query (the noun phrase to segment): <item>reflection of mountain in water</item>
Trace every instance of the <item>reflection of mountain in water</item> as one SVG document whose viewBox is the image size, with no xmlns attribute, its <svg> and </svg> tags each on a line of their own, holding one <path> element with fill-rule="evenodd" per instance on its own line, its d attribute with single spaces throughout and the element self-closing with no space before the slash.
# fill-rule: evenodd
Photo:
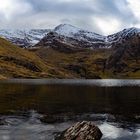
<svg viewBox="0 0 140 140">
<path fill-rule="evenodd" d="M 10 110 L 27 110 L 34 109 L 47 114 L 72 113 L 76 114 L 79 113 L 86 113 L 90 112 L 95 113 L 101 113 L 122 114 L 128 116 L 136 115 L 140 115 L 139 113 L 140 99 L 139 93 L 140 87 L 138 86 L 123 86 L 123 82 L 125 83 L 129 83 L 128 81 L 116 80 L 112 81 L 106 80 L 88 80 L 82 81 L 62 80 L 62 84 L 60 80 L 56 80 L 44 81 L 36 81 L 32 80 L 22 82 L 20 79 L 20 83 L 12 82 L 0 84 L 0 113 L 8 112 Z M 116 83 L 116 86 L 122 83 L 122 87 L 118 87 L 110 86 L 111 82 L 113 86 L 113 82 Z M 139 80 L 134 81 L 130 83 L 139 83 Z M 108 87 L 107 85 L 108 82 Z"/>
</svg>

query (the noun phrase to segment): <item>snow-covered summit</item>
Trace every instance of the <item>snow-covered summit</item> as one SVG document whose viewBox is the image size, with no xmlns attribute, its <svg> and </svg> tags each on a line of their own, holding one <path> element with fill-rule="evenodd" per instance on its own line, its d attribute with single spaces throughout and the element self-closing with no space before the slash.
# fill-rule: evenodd
<svg viewBox="0 0 140 140">
<path fill-rule="evenodd" d="M 10 41 L 15 44 L 23 47 L 27 47 L 32 46 L 39 42 L 50 30 L 46 29 L 1 29 L 0 32 L 0 36 L 4 38 L 9 40 Z"/>
<path fill-rule="evenodd" d="M 59 26 L 55 27 L 54 32 L 56 32 L 61 35 L 67 36 L 68 37 L 72 37 L 81 30 L 80 29 L 80 28 L 75 27 L 69 24 L 60 24 Z"/>
<path fill-rule="evenodd" d="M 58 26 L 53 30 L 52 29 L 52 33 L 47 35 L 45 39 L 43 41 L 47 42 L 45 43 L 50 42 L 48 43 L 49 47 L 52 43 L 54 46 L 55 42 L 59 41 L 62 43 L 68 44 L 71 45 L 82 48 L 109 48 L 117 46 L 122 43 L 129 40 L 129 38 L 133 37 L 134 36 L 139 36 L 140 34 L 140 29 L 136 28 L 131 28 L 125 29 L 119 32 L 108 36 L 104 36 L 96 33 L 81 29 L 71 25 L 67 24 L 62 24 Z"/>
<path fill-rule="evenodd" d="M 104 41 L 106 37 L 101 35 L 97 34 L 96 33 L 81 29 L 77 27 L 73 26 L 69 24 L 62 24 L 58 26 L 54 29 L 54 33 L 55 32 L 59 34 L 67 37 L 71 37 L 79 40 L 85 40 L 89 41 L 88 40 L 90 41 L 91 39 L 97 41 Z"/>
<path fill-rule="evenodd" d="M 79 34 L 79 39 L 86 38 L 95 39 L 99 40 L 106 41 L 106 42 L 111 40 L 115 38 L 113 37 L 117 37 L 117 38 L 119 37 L 124 38 L 130 36 L 132 36 L 136 34 L 140 34 L 140 30 L 139 28 L 131 27 L 133 28 L 128 28 L 114 34 L 106 36 L 101 35 L 96 33 L 81 29 L 77 27 L 73 26 L 69 24 L 60 24 L 60 25 L 56 27 L 53 31 L 56 32 L 61 35 L 69 37 L 77 37 Z"/>
<path fill-rule="evenodd" d="M 108 41 L 111 45 L 112 42 L 112 44 L 117 43 L 122 43 L 122 41 L 124 41 L 128 40 L 134 36 L 140 37 L 140 29 L 139 28 L 131 27 L 133 28 L 128 28 L 114 34 L 107 36 L 108 40 Z"/>
</svg>

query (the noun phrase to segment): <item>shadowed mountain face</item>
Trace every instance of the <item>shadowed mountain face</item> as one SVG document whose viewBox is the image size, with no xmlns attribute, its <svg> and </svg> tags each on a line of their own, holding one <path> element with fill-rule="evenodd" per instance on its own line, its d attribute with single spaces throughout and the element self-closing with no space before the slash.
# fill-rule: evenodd
<svg viewBox="0 0 140 140">
<path fill-rule="evenodd" d="M 107 63 L 107 68 L 113 70 L 114 73 L 118 73 L 122 72 L 127 73 L 125 74 L 132 72 L 130 73 L 135 73 L 137 77 L 138 76 L 139 78 L 140 70 L 140 37 L 136 35 L 134 36 L 130 37 L 132 38 L 126 40 L 126 41 L 119 45 L 115 47 L 112 55 L 108 58 Z"/>
<path fill-rule="evenodd" d="M 39 48 L 37 52 L 38 55 L 45 60 L 49 61 L 58 67 L 60 67 L 78 74 L 80 77 L 89 78 L 139 78 L 140 76 L 140 34 L 139 29 L 134 28 L 126 29 L 122 31 L 112 35 L 105 37 L 101 36 L 100 39 L 102 38 L 102 41 L 100 40 L 100 44 L 96 39 L 96 43 L 92 44 L 85 43 L 87 40 L 81 37 L 83 35 L 79 33 L 82 31 L 72 29 L 75 27 L 71 26 L 72 30 L 67 30 L 68 26 L 64 25 L 63 25 L 56 27 L 55 32 L 51 32 L 46 35 L 35 47 Z M 98 37 L 99 39 L 99 34 Z"/>
<path fill-rule="evenodd" d="M 42 39 L 36 45 L 26 49 L 22 49 L 13 45 L 9 43 L 5 40 L 1 39 L 0 54 L 1 67 L 0 76 L 3 77 L 10 77 L 43 78 L 85 78 L 89 79 L 110 78 L 140 78 L 140 29 L 134 28 L 126 29 L 122 31 L 112 35 L 107 36 L 103 36 L 77 28 L 73 26 L 64 24 L 57 27 L 49 33 Z"/>
</svg>

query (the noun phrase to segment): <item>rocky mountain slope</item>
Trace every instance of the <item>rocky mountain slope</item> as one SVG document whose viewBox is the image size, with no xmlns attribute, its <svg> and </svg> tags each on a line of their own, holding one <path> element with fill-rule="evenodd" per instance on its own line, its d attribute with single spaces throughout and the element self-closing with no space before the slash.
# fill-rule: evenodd
<svg viewBox="0 0 140 140">
<path fill-rule="evenodd" d="M 117 73 L 124 73 L 126 74 L 132 72 L 130 73 L 135 73 L 135 74 L 137 77 L 140 73 L 140 38 L 138 33 L 137 35 L 137 32 L 130 32 L 130 34 L 127 34 L 125 38 L 121 43 L 116 45 L 116 47 L 114 47 L 113 52 L 109 58 L 108 58 L 106 67 L 114 72 L 114 74 Z M 136 31 L 135 29 L 134 31 Z"/>
<path fill-rule="evenodd" d="M 103 36 L 77 28 L 73 26 L 64 24 L 57 27 L 52 31 L 47 34 L 40 42 L 30 48 L 24 49 L 15 46 L 3 39 L 0 39 L 0 78 L 5 77 L 11 78 L 9 77 L 44 78 L 85 78 L 89 79 L 110 78 L 140 78 L 140 30 L 136 28 L 132 28 L 126 29 L 115 34 L 107 36 Z"/>
<path fill-rule="evenodd" d="M 2 30 L 1 28 L 0 33 L 0 37 L 2 37 L 6 39 L 19 46 L 24 47 L 30 47 L 34 45 L 40 41 L 49 31 L 50 33 L 50 30 L 46 29 L 30 29 L 32 30 L 26 29 L 27 30 L 20 29 L 22 30 L 18 29 L 4 29 Z"/>
<path fill-rule="evenodd" d="M 75 73 L 80 77 L 87 78 L 140 78 L 140 34 L 139 29 L 135 28 L 125 29 L 117 33 L 106 37 L 98 35 L 97 36 L 93 34 L 92 38 L 96 38 L 96 42 L 89 47 L 85 41 L 87 42 L 86 37 L 82 39 L 82 34 L 80 29 L 75 29 L 75 27 L 68 25 L 59 25 L 55 30 L 55 32 L 51 32 L 46 35 L 36 46 L 37 50 L 37 55 L 44 59 L 44 61 L 48 61 L 53 64 L 57 66 Z M 97 38 L 101 41 L 97 43 Z"/>
<path fill-rule="evenodd" d="M 92 49 L 103 48 L 109 48 L 116 47 L 121 44 L 123 44 L 131 38 L 135 36 L 140 37 L 140 29 L 135 28 L 131 28 L 125 29 L 117 33 L 107 36 L 103 36 L 95 33 L 80 29 L 71 25 L 63 24 L 58 26 L 57 27 L 46 35 L 38 44 L 38 46 L 41 46 L 45 42 L 44 46 L 50 46 L 56 48 L 58 48 L 58 46 L 64 46 L 61 44 L 66 44 L 68 47 L 68 45 L 72 48 L 76 48 L 74 49 L 81 48 L 88 48 Z"/>
<path fill-rule="evenodd" d="M 65 42 L 66 41 L 74 45 L 77 43 L 74 43 L 74 41 L 77 41 L 78 46 L 79 45 L 81 45 L 81 47 L 86 47 L 86 48 L 95 46 L 96 47 L 101 47 L 99 46 L 103 44 L 105 45 L 106 40 L 106 36 L 104 36 L 97 34 L 93 32 L 91 32 L 75 27 L 71 25 L 66 24 L 62 24 L 58 26 L 52 31 L 55 32 L 59 35 L 64 37 L 66 38 Z M 68 39 L 69 37 L 69 41 Z"/>
</svg>

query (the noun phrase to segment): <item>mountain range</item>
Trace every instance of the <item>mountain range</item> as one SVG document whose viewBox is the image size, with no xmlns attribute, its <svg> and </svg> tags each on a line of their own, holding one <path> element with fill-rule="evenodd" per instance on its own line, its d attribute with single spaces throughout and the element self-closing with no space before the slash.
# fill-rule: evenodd
<svg viewBox="0 0 140 140">
<path fill-rule="evenodd" d="M 1 29 L 0 32 L 0 37 L 2 37 L 10 41 L 16 45 L 23 47 L 32 47 L 36 44 L 39 43 L 45 36 L 47 40 L 48 38 L 48 42 L 50 42 L 50 36 L 53 41 L 53 38 L 58 38 L 58 41 L 60 37 L 62 41 L 75 46 L 75 47 L 90 48 L 108 48 L 116 46 L 121 43 L 136 35 L 140 36 L 140 29 L 136 28 L 131 28 L 125 29 L 117 33 L 111 35 L 105 36 L 92 32 L 87 31 L 68 24 L 62 24 L 52 29 Z M 53 33 L 53 37 L 52 39 L 52 35 Z"/>
<path fill-rule="evenodd" d="M 85 78 L 89 79 L 110 78 L 140 78 L 140 29 L 136 28 L 131 28 L 125 29 L 117 33 L 111 35 L 105 36 L 92 32 L 84 30 L 68 24 L 62 24 L 53 29 L 15 30 L 10 30 L 6 29 L 0 30 L 0 36 L 5 39 L 0 39 L 0 61 L 2 61 L 0 65 L 0 77 L 9 78 L 13 77 L 24 78 L 22 77 L 29 78 Z M 12 51 L 13 47 L 15 51 Z"/>
</svg>

